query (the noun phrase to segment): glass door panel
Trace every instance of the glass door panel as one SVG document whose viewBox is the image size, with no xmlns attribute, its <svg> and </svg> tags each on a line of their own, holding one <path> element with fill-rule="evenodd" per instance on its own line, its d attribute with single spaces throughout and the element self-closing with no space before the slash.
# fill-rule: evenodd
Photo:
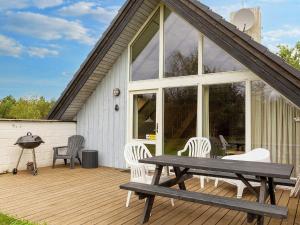
<svg viewBox="0 0 300 225">
<path fill-rule="evenodd" d="M 152 94 L 152 92 L 133 94 L 132 97 L 132 135 L 132 139 L 136 141 L 140 141 L 146 145 L 151 153 L 155 155 L 156 144 L 157 136 L 157 95 L 155 91 Z"/>
<path fill-rule="evenodd" d="M 211 157 L 213 157 L 236 154 L 241 154 L 245 152 L 245 83 L 233 83 L 231 84 L 221 84 L 206 86 L 203 89 L 203 132 L 204 136 L 209 137 L 212 145 Z"/>
<path fill-rule="evenodd" d="M 164 154 L 173 155 L 177 155 L 177 152 L 182 149 L 189 138 L 196 136 L 197 112 L 197 87 L 179 87 L 175 88 L 165 88 L 164 91 Z"/>
</svg>

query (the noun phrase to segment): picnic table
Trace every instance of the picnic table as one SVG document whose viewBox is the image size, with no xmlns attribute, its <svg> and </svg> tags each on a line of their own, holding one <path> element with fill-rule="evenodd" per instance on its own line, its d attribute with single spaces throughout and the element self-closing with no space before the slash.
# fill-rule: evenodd
<svg viewBox="0 0 300 225">
<path fill-rule="evenodd" d="M 120 186 L 120 188 L 133 191 L 138 194 L 140 199 L 146 198 L 145 208 L 142 217 L 141 223 L 148 222 L 154 201 L 156 195 L 166 197 L 220 207 L 247 212 L 247 221 L 251 222 L 257 217 L 257 224 L 263 224 L 265 216 L 280 218 L 287 218 L 287 208 L 276 206 L 276 202 L 274 190 L 276 184 L 284 184 L 291 185 L 294 183 L 290 181 L 290 177 L 293 170 L 293 166 L 284 164 L 268 163 L 244 161 L 203 158 L 198 158 L 177 156 L 163 155 L 139 160 L 140 163 L 151 164 L 156 165 L 151 185 L 131 182 Z M 241 180 L 256 197 L 258 202 L 253 202 L 240 199 L 218 196 L 196 192 L 191 192 L 186 190 L 185 181 L 193 177 L 194 174 L 201 175 L 207 175 L 224 176 L 228 178 Z M 160 182 L 161 173 L 164 166 L 173 167 L 175 173 L 175 177 L 161 183 Z M 259 191 L 254 188 L 249 181 L 255 181 L 261 184 Z M 270 195 L 270 201 L 271 205 L 265 202 Z M 179 185 L 179 189 L 170 188 L 175 185 Z"/>
</svg>

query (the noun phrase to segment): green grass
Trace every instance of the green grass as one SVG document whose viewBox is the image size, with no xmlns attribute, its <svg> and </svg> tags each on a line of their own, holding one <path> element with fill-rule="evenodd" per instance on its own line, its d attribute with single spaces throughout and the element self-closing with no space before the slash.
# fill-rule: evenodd
<svg viewBox="0 0 300 225">
<path fill-rule="evenodd" d="M 38 224 L 34 223 L 28 221 L 16 219 L 10 216 L 0 213 L 0 225 L 36 225 Z"/>
</svg>

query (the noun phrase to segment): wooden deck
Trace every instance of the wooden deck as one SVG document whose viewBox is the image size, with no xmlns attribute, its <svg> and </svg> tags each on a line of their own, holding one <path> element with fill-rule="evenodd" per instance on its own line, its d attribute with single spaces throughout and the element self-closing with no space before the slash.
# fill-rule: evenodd
<svg viewBox="0 0 300 225">
<path fill-rule="evenodd" d="M 34 177 L 24 171 L 15 176 L 10 174 L 4 175 L 0 175 L 0 212 L 6 213 L 17 217 L 39 222 L 46 222 L 48 225 L 55 224 L 65 225 L 70 224 L 125 224 L 129 225 L 134 224 L 139 224 L 140 216 L 143 210 L 144 201 L 139 201 L 133 195 L 130 208 L 125 208 L 125 203 L 127 192 L 119 189 L 119 185 L 128 181 L 129 177 L 129 173 L 107 168 L 102 168 L 90 170 L 78 168 L 73 170 L 63 167 L 59 167 L 55 169 L 47 168 L 41 168 L 38 176 Z M 170 199 L 157 197 L 155 202 L 149 224 L 180 225 L 192 224 L 221 225 L 232 224 L 236 225 L 241 224 L 246 224 L 246 214 L 235 211 L 187 202 L 179 201 L 175 201 L 175 207 L 171 207 Z M 279 205 L 289 207 L 289 216 L 287 220 L 265 219 L 265 224 L 300 224 L 300 211 L 299 198 L 289 198 L 289 191 L 277 190 L 276 197 Z M 231 197 L 235 196 L 235 188 L 222 182 L 216 189 L 213 185 L 213 181 L 206 183 L 205 189 L 199 190 L 199 179 L 193 179 L 187 182 L 187 189 L 195 191 L 201 191 L 218 195 Z M 254 198 L 247 190 L 243 198 L 254 200 Z"/>
</svg>

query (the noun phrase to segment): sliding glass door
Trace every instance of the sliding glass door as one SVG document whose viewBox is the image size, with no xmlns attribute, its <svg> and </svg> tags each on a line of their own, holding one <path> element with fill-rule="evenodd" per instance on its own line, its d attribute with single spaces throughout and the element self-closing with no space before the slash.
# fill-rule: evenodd
<svg viewBox="0 0 300 225">
<path fill-rule="evenodd" d="M 182 149 L 189 138 L 196 136 L 197 124 L 197 87 L 177 87 L 173 88 L 164 88 L 164 105 L 163 109 L 164 117 L 164 135 L 163 139 L 164 149 L 164 154 L 176 155 L 178 151 Z"/>
<path fill-rule="evenodd" d="M 208 85 L 203 87 L 203 132 L 204 136 L 209 137 L 212 145 L 212 150 L 211 155 L 215 157 L 223 156 L 225 155 L 240 154 L 245 152 L 245 83 L 241 82 L 239 83 Z"/>
<path fill-rule="evenodd" d="M 153 155 L 156 155 L 156 148 L 158 131 L 157 112 L 157 91 L 153 91 L 141 92 L 133 92 L 130 94 L 131 98 L 131 102 L 130 107 L 132 111 L 131 131 L 131 140 L 140 142 L 144 143 Z"/>
</svg>

